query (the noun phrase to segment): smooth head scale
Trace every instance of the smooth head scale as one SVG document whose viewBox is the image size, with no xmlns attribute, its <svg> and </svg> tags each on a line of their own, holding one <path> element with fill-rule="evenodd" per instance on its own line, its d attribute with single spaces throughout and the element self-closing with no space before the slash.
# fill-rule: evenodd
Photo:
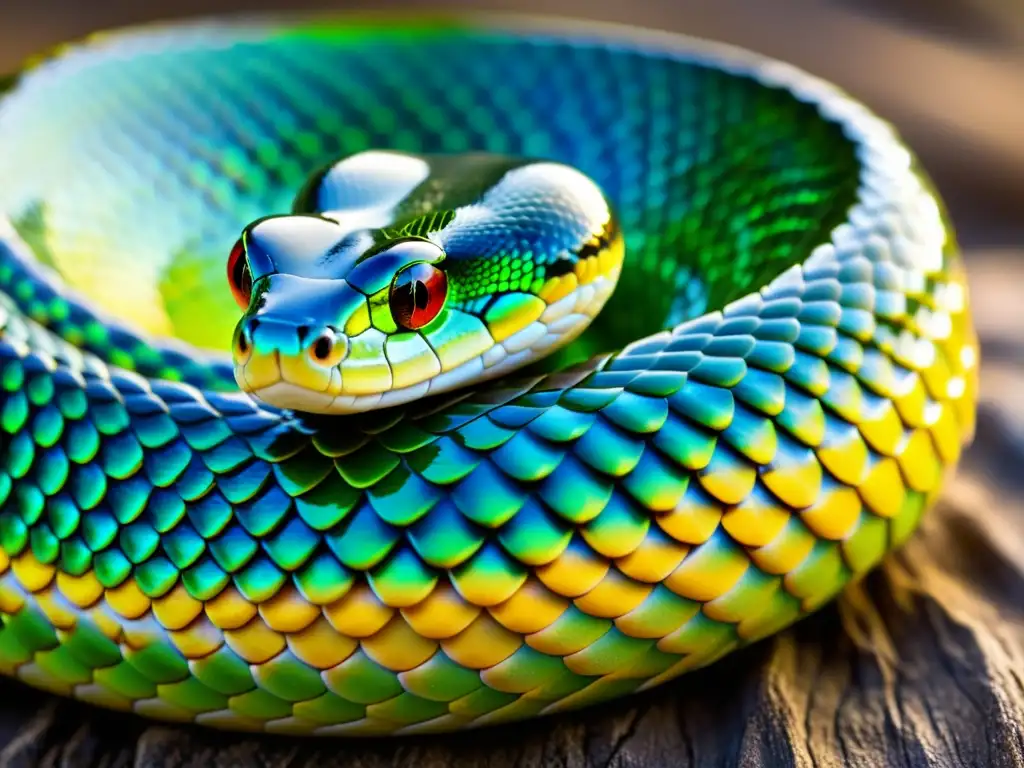
<svg viewBox="0 0 1024 768">
<path fill-rule="evenodd" d="M 241 388 L 273 406 L 315 413 L 349 413 L 398 404 L 498 376 L 541 358 L 577 337 L 604 305 L 616 285 L 623 258 L 623 242 L 613 212 L 598 186 L 579 171 L 557 163 L 513 159 L 497 155 L 424 156 L 369 150 L 346 158 L 317 174 L 298 197 L 292 214 L 261 219 L 247 226 L 228 260 L 228 275 L 233 293 L 244 313 L 234 332 L 235 379 Z"/>
</svg>

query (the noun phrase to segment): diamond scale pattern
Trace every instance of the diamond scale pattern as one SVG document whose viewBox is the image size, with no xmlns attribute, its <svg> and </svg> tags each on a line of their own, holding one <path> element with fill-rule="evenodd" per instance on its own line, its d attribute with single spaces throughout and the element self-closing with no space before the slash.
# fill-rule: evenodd
<svg viewBox="0 0 1024 768">
<path fill-rule="evenodd" d="M 662 50 L 626 40 L 606 44 L 545 33 L 437 28 L 223 25 L 119 34 L 70 51 L 32 72 L 0 104 L 0 171 L 15 182 L 0 190 L 0 318 L 0 670 L 46 690 L 154 718 L 288 734 L 359 735 L 449 730 L 561 711 L 656 685 L 777 631 L 817 608 L 911 534 L 973 430 L 977 357 L 963 272 L 928 180 L 884 124 L 828 86 L 790 69 L 731 54 Z M 313 167 L 341 154 L 379 146 L 418 152 L 479 150 L 555 157 L 590 174 L 616 203 L 627 238 L 628 265 L 607 308 L 566 357 L 570 363 L 403 408 L 332 421 L 266 409 L 232 391 L 230 366 L 219 353 L 236 315 L 222 283 L 223 254 L 245 222 L 286 206 Z M 76 140 L 61 132 L 60 110 L 75 110 Z"/>
</svg>

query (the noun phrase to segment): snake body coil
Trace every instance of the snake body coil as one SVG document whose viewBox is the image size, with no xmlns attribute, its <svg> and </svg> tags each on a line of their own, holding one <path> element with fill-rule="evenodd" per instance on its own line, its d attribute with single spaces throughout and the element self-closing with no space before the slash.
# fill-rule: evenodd
<svg viewBox="0 0 1024 768">
<path fill-rule="evenodd" d="M 654 34 L 576 26 L 570 31 L 515 20 L 204 23 L 103 35 L 34 65 L 0 99 L 0 671 L 54 692 L 150 717 L 208 726 L 329 735 L 449 730 L 536 716 L 654 686 L 776 632 L 832 598 L 912 533 L 973 431 L 977 354 L 963 272 L 938 200 L 908 152 L 884 123 L 818 79 L 740 51 Z M 309 319 L 276 336 L 248 320 L 237 325 L 235 358 L 244 368 L 263 342 L 286 374 L 288 348 L 303 357 L 303 377 L 320 376 L 323 407 L 305 408 L 308 391 L 279 388 L 262 403 L 237 389 L 230 350 L 239 310 L 224 280 L 224 263 L 243 226 L 268 215 L 288 214 L 312 172 L 374 149 L 414 156 L 489 155 L 540 158 L 596 184 L 614 211 L 570 177 L 552 193 L 571 210 L 597 212 L 591 231 L 554 249 L 593 267 L 541 261 L 540 238 L 590 214 L 537 226 L 496 249 L 491 273 L 454 272 L 436 234 L 476 211 L 495 185 L 419 212 L 434 223 L 399 233 L 418 254 L 407 282 L 350 277 L 352 313 L 343 325 L 317 314 L 329 303 L 309 301 Z M 342 416 L 306 410 L 361 410 L 358 392 L 410 386 L 421 369 L 456 358 L 429 330 L 459 309 L 489 343 L 458 360 L 494 356 L 495 329 L 529 314 L 542 333 L 567 329 L 555 356 L 488 381 L 469 371 L 425 398 Z M 529 297 L 494 303 L 518 286 L 556 301 L 599 274 L 619 273 L 605 308 L 579 337 L 571 323 L 544 325 L 544 305 Z M 385 359 L 354 348 L 360 333 L 394 353 L 376 385 L 350 364 Z M 386 347 L 397 328 L 428 341 L 417 357 Z M 247 313 L 285 311 L 270 277 Z M 260 283 L 234 252 L 235 287 Z M 491 245 L 508 221 L 473 243 Z"/>
</svg>

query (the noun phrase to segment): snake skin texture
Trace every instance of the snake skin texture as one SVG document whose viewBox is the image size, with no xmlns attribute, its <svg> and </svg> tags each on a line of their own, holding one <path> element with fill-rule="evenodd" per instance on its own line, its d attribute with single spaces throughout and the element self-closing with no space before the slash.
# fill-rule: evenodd
<svg viewBox="0 0 1024 768">
<path fill-rule="evenodd" d="M 830 86 L 787 66 L 732 49 L 651 33 L 524 20 L 202 22 L 99 36 L 31 65 L 0 100 L 0 571 L 0 670 L 31 685 L 147 717 L 232 729 L 323 735 L 369 735 L 452 730 L 547 714 L 650 688 L 776 632 L 822 605 L 911 535 L 974 430 L 977 355 L 964 276 L 951 231 L 930 183 L 886 124 Z M 338 156 L 372 148 L 425 152 L 485 151 L 552 158 L 581 170 L 599 183 L 620 213 L 627 257 L 616 293 L 584 336 L 544 367 L 439 398 L 355 416 L 319 417 L 262 407 L 234 389 L 228 350 L 237 312 L 224 278 L 224 260 L 243 225 L 285 209 L 312 170 Z"/>
</svg>

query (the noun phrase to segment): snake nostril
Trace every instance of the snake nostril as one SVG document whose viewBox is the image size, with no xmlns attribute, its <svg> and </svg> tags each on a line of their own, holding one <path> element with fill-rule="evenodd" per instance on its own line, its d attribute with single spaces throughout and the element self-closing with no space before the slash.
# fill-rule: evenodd
<svg viewBox="0 0 1024 768">
<path fill-rule="evenodd" d="M 322 365 L 329 366 L 338 365 L 345 353 L 345 339 L 329 330 L 319 335 L 308 348 L 310 357 L 316 362 Z"/>
<path fill-rule="evenodd" d="M 236 342 L 236 352 L 241 362 L 247 360 L 252 350 L 253 342 L 253 332 L 257 323 L 256 319 L 249 318 L 242 322 L 238 330 Z"/>
<path fill-rule="evenodd" d="M 330 356 L 333 349 L 333 341 L 325 335 L 321 335 L 316 341 L 313 347 L 313 353 L 315 358 L 322 361 L 327 360 Z"/>
</svg>

